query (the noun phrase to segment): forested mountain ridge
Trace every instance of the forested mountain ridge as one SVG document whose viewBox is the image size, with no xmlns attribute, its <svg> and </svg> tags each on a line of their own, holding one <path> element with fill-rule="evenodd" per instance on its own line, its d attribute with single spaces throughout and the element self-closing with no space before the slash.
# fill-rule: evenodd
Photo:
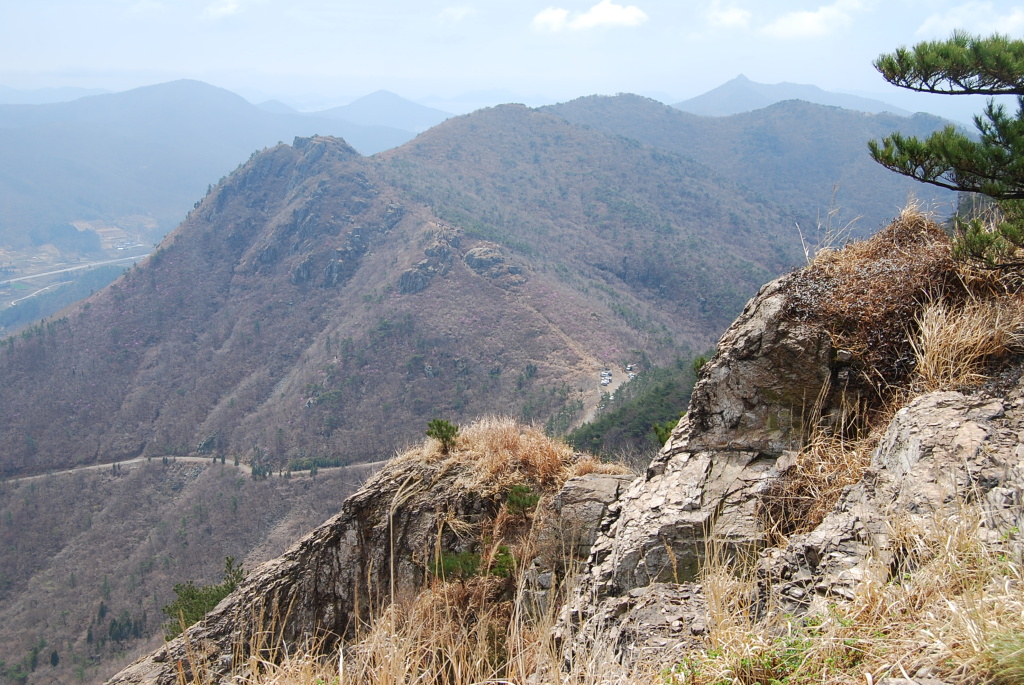
<svg viewBox="0 0 1024 685">
<path fill-rule="evenodd" d="M 387 155 L 366 160 L 337 138 L 300 139 L 260 153 L 214 189 L 152 256 L 107 289 L 16 339 L 8 339 L 0 356 L 1 473 L 9 476 L 143 455 L 224 453 L 283 469 L 291 460 L 326 456 L 360 462 L 387 456 L 436 415 L 461 420 L 491 412 L 510 413 L 564 430 L 600 395 L 596 367 L 636 361 L 668 362 L 684 351 L 706 348 L 760 282 L 799 261 L 791 215 L 752 201 L 690 159 L 575 126 L 550 114 L 508 105 L 451 120 Z"/>
<path fill-rule="evenodd" d="M 640 96 L 628 95 L 591 96 L 544 108 L 572 122 L 629 138 L 692 158 L 758 196 L 785 207 L 792 207 L 813 218 L 800 225 L 806 235 L 813 231 L 818 221 L 827 223 L 830 210 L 838 210 L 831 220 L 832 228 L 840 228 L 855 220 L 853 235 L 868 236 L 896 216 L 911 195 L 921 200 L 926 208 L 935 208 L 939 216 L 949 216 L 955 199 L 953 193 L 895 176 L 872 161 L 865 146 L 868 140 L 881 138 L 896 130 L 910 135 L 925 136 L 950 122 L 925 113 L 904 117 L 888 113 L 872 114 L 796 100 L 785 101 L 754 111 L 720 117 L 697 116 Z"/>
<path fill-rule="evenodd" d="M 701 163 L 618 137 L 574 126 L 544 110 L 532 110 L 520 105 L 504 105 L 453 119 L 421 135 L 403 147 L 373 157 L 384 176 L 475 237 L 495 240 L 515 250 L 592 277 L 612 275 L 640 292 L 660 298 L 659 307 L 673 307 L 679 316 L 707 320 L 719 330 L 728 324 L 729 311 L 738 311 L 764 274 L 794 266 L 792 221 L 804 215 L 760 198 L 753 198 L 728 178 Z"/>
</svg>

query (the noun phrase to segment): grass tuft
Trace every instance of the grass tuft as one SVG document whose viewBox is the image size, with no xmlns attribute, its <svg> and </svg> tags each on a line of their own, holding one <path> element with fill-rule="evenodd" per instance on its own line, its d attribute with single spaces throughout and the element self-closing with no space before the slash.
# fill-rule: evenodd
<svg viewBox="0 0 1024 685">
<path fill-rule="evenodd" d="M 491 416 L 479 419 L 459 432 L 454 445 L 448 452 L 443 451 L 440 441 L 430 440 L 397 456 L 396 463 L 407 460 L 425 460 L 433 462 L 444 460 L 446 464 L 469 466 L 467 478 L 474 481 L 461 483 L 485 495 L 506 492 L 516 485 L 531 483 L 544 490 L 560 488 L 570 477 L 587 473 L 629 473 L 628 468 L 618 464 L 604 463 L 589 454 L 579 453 L 564 442 L 551 439 L 537 428 L 522 424 L 513 418 Z"/>
<path fill-rule="evenodd" d="M 916 357 L 914 385 L 922 392 L 975 387 L 986 380 L 985 370 L 990 363 L 1020 350 L 1024 339 L 1024 307 L 1018 297 L 1004 296 L 993 299 L 971 299 L 958 306 L 941 299 L 928 302 L 915 319 L 917 334 L 909 337 Z"/>
<path fill-rule="evenodd" d="M 987 653 L 993 678 L 993 682 L 997 685 L 1018 685 L 1024 681 L 1024 632 L 1017 630 L 997 635 L 989 644 Z"/>
</svg>

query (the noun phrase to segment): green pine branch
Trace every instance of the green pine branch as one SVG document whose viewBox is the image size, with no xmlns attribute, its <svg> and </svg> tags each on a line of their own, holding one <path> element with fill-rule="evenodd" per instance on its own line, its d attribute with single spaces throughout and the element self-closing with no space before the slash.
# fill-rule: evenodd
<svg viewBox="0 0 1024 685">
<path fill-rule="evenodd" d="M 868 146 L 872 158 L 890 170 L 926 183 L 951 190 L 985 195 L 995 200 L 996 212 L 985 221 L 957 219 L 953 256 L 989 269 L 1024 269 L 1024 212 L 1021 208 L 1024 200 L 1024 42 L 999 35 L 983 38 L 958 31 L 949 40 L 926 42 L 880 56 L 873 64 L 886 80 L 895 85 L 915 91 L 949 94 L 1017 95 L 1017 111 L 1013 113 L 991 100 L 980 115 L 973 117 L 979 135 L 975 141 L 951 125 L 922 139 L 896 132 L 880 141 L 869 141 Z"/>
<path fill-rule="evenodd" d="M 924 42 L 910 48 L 902 47 L 891 53 L 880 56 L 874 63 L 875 67 L 889 83 L 913 91 L 943 94 L 1024 95 L 1024 43 L 999 35 L 983 38 L 957 30 L 949 40 Z"/>
</svg>

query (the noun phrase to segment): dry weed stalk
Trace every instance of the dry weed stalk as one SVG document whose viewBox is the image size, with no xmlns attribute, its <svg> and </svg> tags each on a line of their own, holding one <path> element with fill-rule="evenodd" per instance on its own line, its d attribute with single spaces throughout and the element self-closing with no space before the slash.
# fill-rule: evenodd
<svg viewBox="0 0 1024 685">
<path fill-rule="evenodd" d="M 854 227 L 862 217 L 858 216 L 851 219 L 841 226 L 836 223 L 842 208 L 836 202 L 840 184 L 836 183 L 833 187 L 828 208 L 823 219 L 819 209 L 816 225 L 817 242 L 812 246 L 806 239 L 798 223 L 796 226 L 806 260 L 808 264 L 812 263 L 818 254 L 835 251 L 848 243 Z"/>
</svg>

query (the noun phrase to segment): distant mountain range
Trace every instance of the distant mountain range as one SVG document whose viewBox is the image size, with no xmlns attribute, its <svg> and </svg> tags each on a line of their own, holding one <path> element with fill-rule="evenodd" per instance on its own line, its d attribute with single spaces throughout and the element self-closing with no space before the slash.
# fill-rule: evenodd
<svg viewBox="0 0 1024 685">
<path fill-rule="evenodd" d="M 299 114 L 280 101 L 254 106 L 231 92 L 195 81 L 180 81 L 47 105 L 0 105 L 0 143 L 5 151 L 0 160 L 0 247 L 25 247 L 57 233 L 52 227 L 76 221 L 113 220 L 132 215 L 148 215 L 156 220 L 157 228 L 146 238 L 154 242 L 174 226 L 205 189 L 254 151 L 300 135 L 325 134 L 340 136 L 364 155 L 399 146 L 417 133 L 449 118 L 447 113 L 380 91 L 347 105 L 313 114 Z M 741 77 L 691 102 L 732 92 L 750 109 L 761 107 L 773 99 L 803 96 L 868 108 L 871 100 L 827 93 L 809 86 L 762 86 Z M 736 136 L 725 127 L 709 136 L 696 132 L 673 149 L 714 164 L 718 155 L 712 151 L 722 144 L 741 149 L 746 139 Z M 799 145 L 800 131 L 781 132 L 795 144 L 791 159 L 813 151 Z M 851 118 L 847 122 L 827 124 L 841 137 L 862 134 L 847 127 Z M 843 179 L 838 177 L 816 180 L 829 186 Z M 758 165 L 746 166 L 752 176 L 760 174 Z M 636 138 L 659 146 L 651 137 L 638 134 Z M 706 152 L 694 151 L 695 144 Z"/>
<path fill-rule="evenodd" d="M 754 197 L 701 163 L 520 106 L 503 106 L 451 119 L 398 148 L 367 159 L 336 138 L 304 138 L 260 152 L 215 188 L 150 258 L 112 286 L 61 314 L 61 322 L 31 329 L 0 355 L 0 476 L 133 456 L 192 453 L 200 443 L 247 460 L 265 458 L 280 466 L 293 459 L 330 454 L 361 461 L 384 457 L 438 415 L 460 421 L 492 411 L 568 427 L 600 392 L 595 367 L 643 361 L 667 363 L 677 355 L 707 348 L 761 283 L 802 260 L 791 211 Z"/>
<path fill-rule="evenodd" d="M 827 91 L 816 86 L 789 83 L 761 84 L 740 75 L 720 86 L 694 98 L 675 103 L 675 108 L 695 114 L 709 116 L 725 116 L 760 109 L 785 100 L 800 100 L 812 103 L 871 113 L 887 112 L 907 117 L 912 113 L 883 101 L 852 95 Z"/>
<path fill-rule="evenodd" d="M 450 113 L 415 103 L 392 93 L 381 90 L 361 98 L 347 105 L 315 112 L 316 116 L 343 120 L 352 123 L 367 126 L 373 125 L 390 127 L 408 131 L 421 132 L 438 124 L 452 116 Z"/>
<path fill-rule="evenodd" d="M 301 114 L 278 102 L 254 106 L 228 91 L 193 81 L 181 81 L 114 94 L 89 97 L 61 104 L 0 106 L 0 248 L 32 249 L 50 241 L 73 256 L 89 245 L 88 235 L 70 228 L 70 222 L 96 221 L 148 227 L 142 242 L 157 242 L 215 182 L 253 152 L 282 140 L 317 133 L 338 134 L 364 152 L 393 147 L 414 137 L 413 128 L 447 118 L 447 114 L 382 91 L 319 115 Z M 707 166 L 726 185 L 735 184 L 803 219 L 798 222 L 811 246 L 819 241 L 816 225 L 838 206 L 830 224 L 835 228 L 860 215 L 855 233 L 870 232 L 896 213 L 910 194 L 948 208 L 952 195 L 893 175 L 871 162 L 865 152 L 865 142 L 894 130 L 923 135 L 945 123 L 923 114 L 908 118 L 885 114 L 876 115 L 791 100 L 747 113 L 724 117 L 699 117 L 639 96 L 622 95 L 614 97 L 592 96 L 546 109 L 571 121 L 689 157 Z M 5 318 L 15 325 L 41 310 L 24 300 L 25 316 L 11 311 Z M 371 126 L 335 118 L 344 116 L 362 121 L 386 121 L 408 129 Z M 53 303 L 61 302 L 60 293 L 54 293 Z"/>
<path fill-rule="evenodd" d="M 893 218 L 912 195 L 943 217 L 951 213 L 955 194 L 899 176 L 874 163 L 867 153 L 866 141 L 883 137 L 894 130 L 923 137 L 949 122 L 926 114 L 903 117 L 887 113 L 873 114 L 789 99 L 754 111 L 722 117 L 697 116 L 636 95 L 611 96 L 593 96 L 544 108 L 575 123 L 684 155 L 696 160 L 751 191 L 755 195 L 810 217 L 800 227 L 811 244 L 834 237 L 817 230 L 819 224 L 838 230 L 853 221 L 852 236 L 870 234 Z"/>
<path fill-rule="evenodd" d="M 68 102 L 39 105 L 0 105 L 0 246 L 29 246 L 32 232 L 79 220 L 113 220 L 130 215 L 149 215 L 157 220 L 158 228 L 149 238 L 155 242 L 179 223 L 188 209 L 206 190 L 254 152 L 300 135 L 323 134 L 341 136 L 364 155 L 401 145 L 415 135 L 413 131 L 382 126 L 351 123 L 338 118 L 265 111 L 231 92 L 196 81 L 178 81 L 117 93 L 87 97 Z"/>
<path fill-rule="evenodd" d="M 144 266 L 20 343 L 12 341 L 0 364 L 0 475 L 145 454 L 188 454 L 213 435 L 218 448 L 251 459 L 263 454 L 277 463 L 309 455 L 345 454 L 358 461 L 382 456 L 378 422 L 394 422 L 393 440 L 403 440 L 434 414 L 462 419 L 490 411 L 512 412 L 530 420 L 572 422 L 593 368 L 643 357 L 659 363 L 709 346 L 760 283 L 803 260 L 798 225 L 813 246 L 816 217 L 826 215 L 834 182 L 869 230 L 896 214 L 913 186 L 869 161 L 864 141 L 895 129 L 921 134 L 943 123 L 935 118 L 872 115 L 791 100 L 733 118 L 697 117 L 637 96 L 585 98 L 539 111 L 511 104 L 449 119 L 401 147 L 365 159 L 338 138 L 304 138 L 260 152 L 213 189 Z M 225 110 L 235 112 L 231 94 L 222 96 Z"/>
</svg>

